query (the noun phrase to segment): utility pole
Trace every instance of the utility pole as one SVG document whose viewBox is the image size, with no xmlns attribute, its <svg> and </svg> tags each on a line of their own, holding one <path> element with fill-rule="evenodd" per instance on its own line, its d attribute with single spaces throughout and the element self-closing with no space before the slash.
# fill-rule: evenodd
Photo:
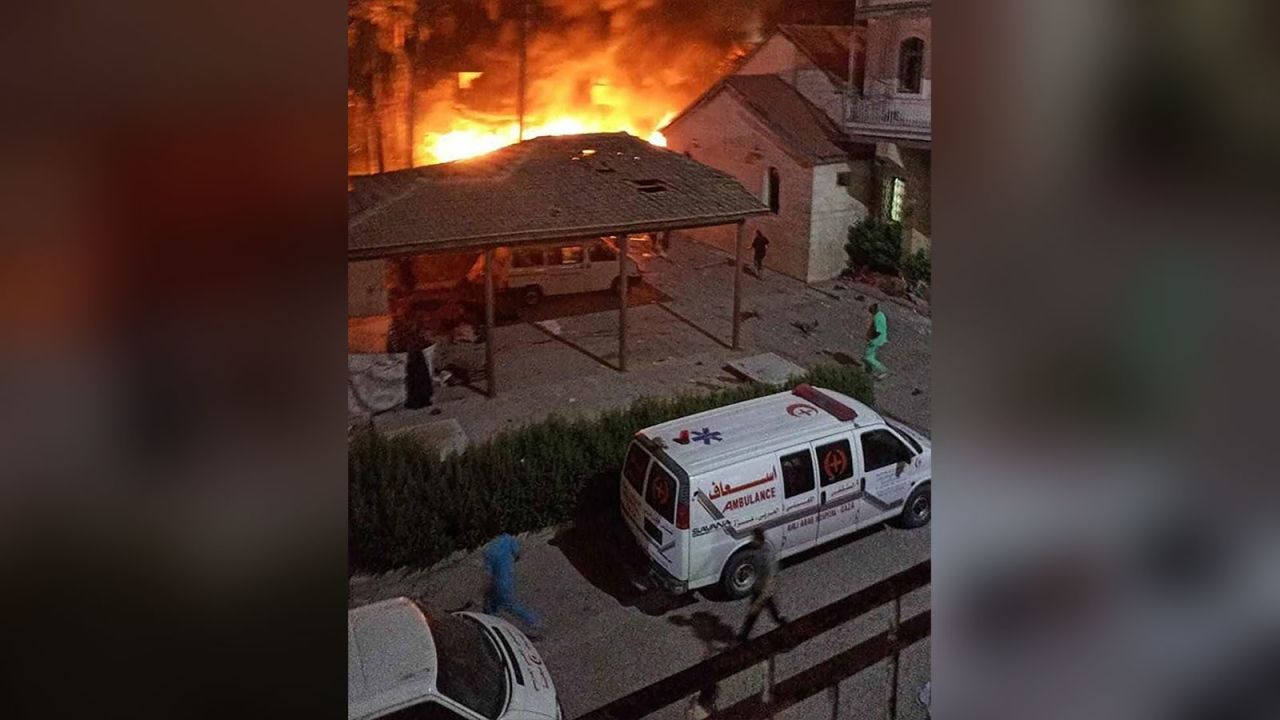
<svg viewBox="0 0 1280 720">
<path fill-rule="evenodd" d="M 518 141 L 523 141 L 525 129 L 525 112 L 527 73 L 527 50 L 528 0 L 520 0 L 519 32 L 518 91 L 517 105 L 518 123 Z"/>
</svg>

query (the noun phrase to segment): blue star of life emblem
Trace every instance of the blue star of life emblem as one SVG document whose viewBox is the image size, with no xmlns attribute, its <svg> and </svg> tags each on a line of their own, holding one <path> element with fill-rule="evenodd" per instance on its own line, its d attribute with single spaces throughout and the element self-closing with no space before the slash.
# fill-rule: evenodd
<svg viewBox="0 0 1280 720">
<path fill-rule="evenodd" d="M 723 440 L 719 431 L 712 432 L 708 428 L 704 428 L 700 431 L 694 431 L 691 438 L 692 442 L 702 442 L 708 446 L 714 441 L 719 441 Z"/>
</svg>

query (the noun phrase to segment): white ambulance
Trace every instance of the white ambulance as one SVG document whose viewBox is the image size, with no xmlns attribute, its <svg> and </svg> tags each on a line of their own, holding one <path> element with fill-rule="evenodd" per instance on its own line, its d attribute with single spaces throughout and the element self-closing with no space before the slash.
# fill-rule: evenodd
<svg viewBox="0 0 1280 720">
<path fill-rule="evenodd" d="M 747 547 L 753 529 L 764 529 L 766 541 L 783 558 L 894 517 L 905 527 L 918 527 L 930 521 L 931 443 L 923 434 L 882 416 L 863 403 L 833 391 L 801 385 L 795 389 L 689 416 L 641 430 L 628 449 L 621 478 L 621 510 L 629 530 L 650 560 L 650 579 L 673 594 L 718 584 L 730 598 L 746 596 L 755 585 L 764 559 Z"/>
<path fill-rule="evenodd" d="M 419 604 L 406 597 L 399 597 L 348 610 L 348 720 L 560 720 L 564 717 L 546 666 L 528 638 L 511 624 L 494 616 L 468 612 L 428 615 Z"/>
</svg>

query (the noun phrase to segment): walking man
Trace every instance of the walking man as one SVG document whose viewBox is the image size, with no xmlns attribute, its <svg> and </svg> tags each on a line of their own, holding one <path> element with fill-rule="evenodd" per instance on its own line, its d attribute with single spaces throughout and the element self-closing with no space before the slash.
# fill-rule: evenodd
<svg viewBox="0 0 1280 720">
<path fill-rule="evenodd" d="M 515 598 L 515 588 L 514 564 L 519 556 L 519 544 L 513 536 L 504 533 L 492 540 L 484 551 L 485 562 L 490 575 L 490 584 L 486 595 L 485 610 L 487 614 L 495 615 L 505 609 L 525 623 L 529 629 L 537 629 L 540 624 L 535 614 Z"/>
<path fill-rule="evenodd" d="M 787 621 L 778 609 L 774 596 L 774 586 L 777 569 L 777 557 L 765 542 L 763 530 L 756 528 L 752 533 L 752 539 L 748 547 L 761 553 L 764 561 L 760 567 L 760 577 L 753 587 L 750 605 L 743 625 L 737 637 L 739 643 L 746 641 L 759 615 L 763 610 L 768 609 L 775 623 L 779 625 L 785 625 Z"/>
<path fill-rule="evenodd" d="M 883 380 L 887 375 L 887 368 L 877 359 L 877 351 L 887 343 L 887 320 L 885 314 L 880 309 L 877 303 L 872 303 L 867 310 L 871 316 L 866 335 L 867 343 L 864 355 L 864 362 L 868 369 L 873 372 L 875 380 Z"/>
<path fill-rule="evenodd" d="M 757 277 L 761 277 L 762 268 L 768 245 L 770 241 L 764 236 L 760 230 L 757 230 L 752 244 L 754 252 L 754 261 Z"/>
</svg>

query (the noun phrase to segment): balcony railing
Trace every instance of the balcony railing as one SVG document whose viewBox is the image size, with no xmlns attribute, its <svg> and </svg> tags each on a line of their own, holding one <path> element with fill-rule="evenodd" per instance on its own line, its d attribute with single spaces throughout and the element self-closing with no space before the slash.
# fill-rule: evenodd
<svg viewBox="0 0 1280 720">
<path fill-rule="evenodd" d="M 848 124 L 856 126 L 870 126 L 900 128 L 917 133 L 928 133 L 931 126 L 931 107 L 929 98 L 913 98 L 891 97 L 889 98 L 855 98 L 851 104 Z"/>
</svg>

